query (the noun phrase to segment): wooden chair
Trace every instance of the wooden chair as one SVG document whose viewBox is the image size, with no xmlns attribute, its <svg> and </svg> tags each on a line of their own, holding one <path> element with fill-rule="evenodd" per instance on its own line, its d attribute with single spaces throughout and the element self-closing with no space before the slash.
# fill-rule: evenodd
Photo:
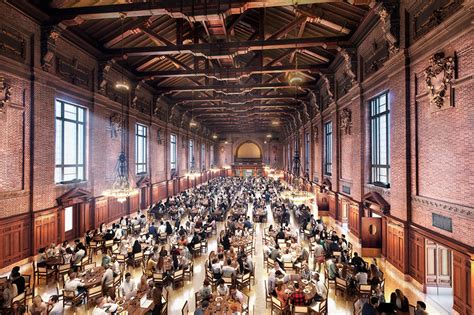
<svg viewBox="0 0 474 315">
<path fill-rule="evenodd" d="M 247 274 L 243 274 L 241 277 L 237 277 L 236 281 L 239 288 L 242 289 L 245 287 L 248 287 L 249 290 L 251 290 L 251 280 L 250 273 L 245 273 Z"/>
<path fill-rule="evenodd" d="M 100 243 L 95 241 L 91 241 L 88 248 L 89 250 L 89 256 L 93 256 L 93 254 L 96 254 L 99 250 L 101 246 L 101 244 Z"/>
<path fill-rule="evenodd" d="M 135 267 L 139 267 L 143 264 L 144 258 L 143 252 L 138 252 L 140 253 L 135 253 L 132 258 L 132 265 Z"/>
<path fill-rule="evenodd" d="M 80 294 L 76 295 L 76 292 L 73 290 L 63 290 L 63 307 L 68 304 L 74 306 L 75 306 L 83 302 L 85 298 L 86 295 L 85 292 L 84 292 Z"/>
<path fill-rule="evenodd" d="M 114 239 L 113 241 L 113 239 L 111 240 L 106 240 L 104 243 L 103 248 L 104 246 L 104 251 L 102 252 L 107 253 L 113 254 Z"/>
<path fill-rule="evenodd" d="M 171 278 L 173 283 L 173 287 L 176 287 L 177 284 L 184 284 L 184 271 L 181 269 L 176 271 L 171 275 Z"/>
<path fill-rule="evenodd" d="M 27 301 L 30 297 L 32 299 L 35 295 L 35 285 L 34 280 L 32 285 L 31 283 L 31 275 L 23 275 L 22 277 L 24 278 L 25 282 L 25 297 Z"/>
<path fill-rule="evenodd" d="M 121 269 L 123 270 L 127 266 L 126 262 L 126 258 L 125 255 L 118 254 L 116 257 L 117 261 L 118 262 Z"/>
<path fill-rule="evenodd" d="M 94 299 L 102 296 L 102 286 L 100 285 L 98 285 L 93 287 L 87 288 L 86 298 L 87 296 L 87 303 L 94 300 Z"/>
<path fill-rule="evenodd" d="M 192 253 L 194 257 L 202 255 L 201 254 L 201 243 L 197 243 L 193 245 L 192 249 Z"/>
<path fill-rule="evenodd" d="M 366 297 L 370 296 L 372 291 L 371 286 L 370 284 L 359 284 L 357 289 L 357 293 L 359 297 Z"/>
<path fill-rule="evenodd" d="M 182 271 L 184 271 L 184 277 L 189 279 L 187 280 L 191 281 L 192 280 L 193 272 L 194 268 L 193 263 L 194 262 L 190 261 L 188 267 Z"/>
<path fill-rule="evenodd" d="M 188 302 L 187 300 L 183 306 L 181 311 L 182 315 L 188 315 L 189 313 L 189 309 Z"/>
<path fill-rule="evenodd" d="M 241 292 L 243 296 L 242 308 L 242 312 L 245 314 L 247 314 L 249 313 L 250 303 L 250 297 L 246 294 L 242 292 Z"/>
<path fill-rule="evenodd" d="M 71 265 L 69 264 L 62 264 L 57 267 L 57 270 L 58 280 L 62 280 L 64 274 L 69 274 L 69 273 L 71 269 Z"/>
<path fill-rule="evenodd" d="M 310 310 L 312 314 L 321 315 L 325 315 L 328 313 L 327 310 L 327 300 L 328 299 L 324 300 L 314 303 L 310 306 Z"/>
<path fill-rule="evenodd" d="M 154 272 L 153 275 L 153 281 L 156 285 L 161 286 L 163 285 L 163 281 L 164 281 L 163 275 L 162 273 Z"/>
<path fill-rule="evenodd" d="M 96 263 L 94 262 L 95 263 L 91 263 L 83 265 L 83 270 L 85 271 L 90 270 L 94 268 L 96 268 Z"/>
<path fill-rule="evenodd" d="M 268 303 L 272 303 L 271 295 L 269 294 L 267 285 L 267 281 L 265 279 L 264 281 L 265 293 L 265 297 L 266 307 Z"/>
<path fill-rule="evenodd" d="M 168 313 L 168 302 L 166 302 L 162 304 L 162 308 L 161 313 L 160 315 L 167 315 Z"/>
<path fill-rule="evenodd" d="M 46 279 L 46 283 L 48 283 L 48 281 L 53 275 L 54 277 L 54 271 L 45 267 L 40 267 L 36 266 L 36 273 L 37 281 L 38 285 L 41 278 Z"/>
<path fill-rule="evenodd" d="M 118 255 L 119 253 L 119 248 L 118 244 L 113 244 L 111 250 L 113 255 Z"/>
<path fill-rule="evenodd" d="M 208 241 L 207 239 L 203 239 L 202 241 L 201 239 L 201 252 L 203 253 L 207 253 L 208 249 Z"/>
<path fill-rule="evenodd" d="M 277 298 L 273 296 L 271 296 L 272 307 L 271 308 L 271 313 L 272 315 L 275 311 L 280 314 L 284 314 L 287 312 L 288 308 L 288 305 L 287 307 L 283 307 L 281 301 Z"/>
<path fill-rule="evenodd" d="M 163 244 L 167 243 L 168 238 L 168 234 L 166 233 L 160 233 L 159 238 L 160 243 L 164 243 Z"/>
<path fill-rule="evenodd" d="M 197 309 L 201 304 L 201 297 L 199 291 L 196 291 L 195 294 L 195 309 Z"/>
<path fill-rule="evenodd" d="M 18 296 L 13 297 L 12 302 L 12 304 L 16 302 L 17 302 L 21 305 L 26 305 L 26 294 L 24 291 L 23 293 L 16 295 Z"/>
<path fill-rule="evenodd" d="M 284 262 L 284 269 L 287 274 L 290 273 L 294 273 L 294 269 L 293 264 L 292 262 Z"/>
<path fill-rule="evenodd" d="M 348 287 L 347 282 L 346 280 L 338 277 L 337 276 L 335 280 L 336 280 L 335 294 L 336 296 L 338 291 L 339 291 L 343 292 L 344 296 L 346 294 L 347 288 Z"/>
<path fill-rule="evenodd" d="M 275 266 L 275 262 L 272 258 L 268 257 L 267 262 L 267 271 L 269 271 L 269 270 L 274 268 Z"/>
<path fill-rule="evenodd" d="M 302 306 L 294 305 L 292 309 L 292 314 L 309 314 L 309 307 L 307 306 Z"/>
<path fill-rule="evenodd" d="M 223 281 L 224 279 L 225 284 L 229 286 L 232 285 L 233 281 L 232 277 L 222 277 Z"/>
</svg>

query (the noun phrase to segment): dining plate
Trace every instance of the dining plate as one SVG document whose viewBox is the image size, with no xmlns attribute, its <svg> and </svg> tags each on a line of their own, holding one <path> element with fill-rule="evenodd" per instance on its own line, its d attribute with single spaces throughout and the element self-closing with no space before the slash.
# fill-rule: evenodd
<svg viewBox="0 0 474 315">
<path fill-rule="evenodd" d="M 311 291 L 307 289 L 304 289 L 303 291 L 305 294 L 309 294 Z"/>
</svg>

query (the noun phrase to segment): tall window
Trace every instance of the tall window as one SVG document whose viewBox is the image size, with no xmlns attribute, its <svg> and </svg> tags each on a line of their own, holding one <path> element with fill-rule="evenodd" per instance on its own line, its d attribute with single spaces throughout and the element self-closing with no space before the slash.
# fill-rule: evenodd
<svg viewBox="0 0 474 315">
<path fill-rule="evenodd" d="M 213 165 L 215 164 L 214 157 L 214 147 L 212 144 L 210 147 L 210 164 Z"/>
<path fill-rule="evenodd" d="M 86 123 L 86 109 L 82 107 L 74 105 L 64 101 L 56 100 L 55 105 L 55 183 L 64 183 L 85 180 L 85 175 L 86 133 L 85 129 Z"/>
<path fill-rule="evenodd" d="M 71 206 L 65 208 L 64 223 L 64 231 L 67 232 L 73 229 L 73 207 Z"/>
<path fill-rule="evenodd" d="M 291 145 L 292 144 L 288 143 L 287 154 L 287 163 L 288 171 L 291 171 L 292 162 L 291 157 Z"/>
<path fill-rule="evenodd" d="M 326 175 L 332 175 L 332 122 L 327 122 L 324 127 L 325 135 L 325 155 L 324 171 Z"/>
<path fill-rule="evenodd" d="M 205 169 L 205 144 L 201 144 L 201 169 Z"/>
<path fill-rule="evenodd" d="M 176 135 L 172 134 L 170 136 L 170 169 L 172 170 L 176 170 L 177 168 L 177 139 Z"/>
<path fill-rule="evenodd" d="M 135 156 L 136 174 L 143 174 L 147 172 L 147 127 L 141 124 L 136 124 L 135 133 Z"/>
<path fill-rule="evenodd" d="M 194 156 L 194 143 L 193 139 L 190 139 L 189 142 L 188 162 L 188 169 L 191 169 L 192 163 Z"/>
<path fill-rule="evenodd" d="M 307 133 L 305 135 L 305 171 L 309 173 L 310 163 L 310 135 L 311 134 Z"/>
<path fill-rule="evenodd" d="M 373 184 L 388 187 L 390 182 L 389 174 L 390 168 L 390 154 L 389 150 L 390 140 L 390 108 L 388 101 L 387 92 L 375 98 L 370 101 L 371 138 L 371 181 Z"/>
</svg>

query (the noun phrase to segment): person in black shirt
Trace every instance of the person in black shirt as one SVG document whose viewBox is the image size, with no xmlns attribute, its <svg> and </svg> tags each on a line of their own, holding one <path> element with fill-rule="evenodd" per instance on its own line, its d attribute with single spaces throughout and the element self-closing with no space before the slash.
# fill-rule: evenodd
<svg viewBox="0 0 474 315">
<path fill-rule="evenodd" d="M 277 234 L 276 237 L 276 241 L 278 244 L 278 239 L 285 239 L 285 234 L 282 228 Z"/>
<path fill-rule="evenodd" d="M 113 231 L 109 229 L 108 231 L 107 229 L 107 233 L 104 236 L 104 240 L 112 240 L 114 239 L 114 235 Z"/>
<path fill-rule="evenodd" d="M 12 270 L 11 274 L 10 275 L 10 279 L 12 280 L 12 284 L 15 284 L 17 287 L 18 294 L 20 294 L 24 292 L 25 290 L 25 280 L 22 275 L 21 277 L 20 271 L 20 267 L 19 266 L 15 266 Z"/>
<path fill-rule="evenodd" d="M 226 233 L 223 238 L 221 242 L 224 249 L 225 250 L 229 250 L 231 246 L 228 234 Z"/>
<path fill-rule="evenodd" d="M 357 271 L 361 268 L 365 266 L 365 264 L 364 260 L 360 257 L 359 258 L 357 251 L 356 253 L 355 251 L 354 256 L 351 261 L 351 264 L 355 266 Z"/>
</svg>

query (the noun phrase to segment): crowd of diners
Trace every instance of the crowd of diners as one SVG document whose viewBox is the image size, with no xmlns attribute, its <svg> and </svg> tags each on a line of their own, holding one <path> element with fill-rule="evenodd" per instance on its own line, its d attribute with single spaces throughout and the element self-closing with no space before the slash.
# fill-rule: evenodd
<svg viewBox="0 0 474 315">
<path fill-rule="evenodd" d="M 87 231 L 83 238 L 51 245 L 40 249 L 33 265 L 33 275 L 22 275 L 18 266 L 14 267 L 9 276 L 0 279 L 2 314 L 56 315 L 65 313 L 67 304 L 73 309 L 82 304 L 95 315 L 107 314 L 137 308 L 137 301 L 143 296 L 152 301 L 149 314 L 161 314 L 167 307 L 167 287 L 184 284 L 184 277 L 192 278 L 194 257 L 207 253 L 207 239 L 217 233 L 217 221 L 224 221 L 225 228 L 219 233 L 217 250 L 211 251 L 205 263 L 206 277 L 202 287 L 196 294 L 194 314 L 209 314 L 224 308 L 233 312 L 249 312 L 248 295 L 242 291 L 247 287 L 251 291 L 251 279 L 255 282 L 255 223 L 267 221 L 267 209 L 271 209 L 275 221 L 265 225 L 263 239 L 264 263 L 269 274 L 266 282 L 267 298 L 272 302 L 272 309 L 277 308 L 285 314 L 299 307 L 307 307 L 308 311 L 327 312 L 327 298 L 330 285 L 334 285 L 336 292 L 342 290 L 345 297 L 354 299 L 354 309 L 360 314 L 408 314 L 409 308 L 417 315 L 426 314 L 426 305 L 418 300 L 416 307 L 412 307 L 400 289 L 392 293 L 388 302 L 384 297 L 384 278 L 375 259 L 368 263 L 354 251 L 344 234 L 339 235 L 320 219 L 313 216 L 309 207 L 293 204 L 279 197 L 283 187 L 280 182 L 269 178 L 246 178 L 228 177 L 213 179 L 207 183 L 152 205 L 147 211 L 141 211 L 110 224 L 101 224 L 98 229 Z M 57 280 L 56 291 L 45 302 L 35 291 L 35 285 L 51 279 Z M 134 280 L 131 271 L 141 270 L 140 280 Z M 368 285 L 368 291 L 361 293 L 361 285 Z"/>
</svg>

